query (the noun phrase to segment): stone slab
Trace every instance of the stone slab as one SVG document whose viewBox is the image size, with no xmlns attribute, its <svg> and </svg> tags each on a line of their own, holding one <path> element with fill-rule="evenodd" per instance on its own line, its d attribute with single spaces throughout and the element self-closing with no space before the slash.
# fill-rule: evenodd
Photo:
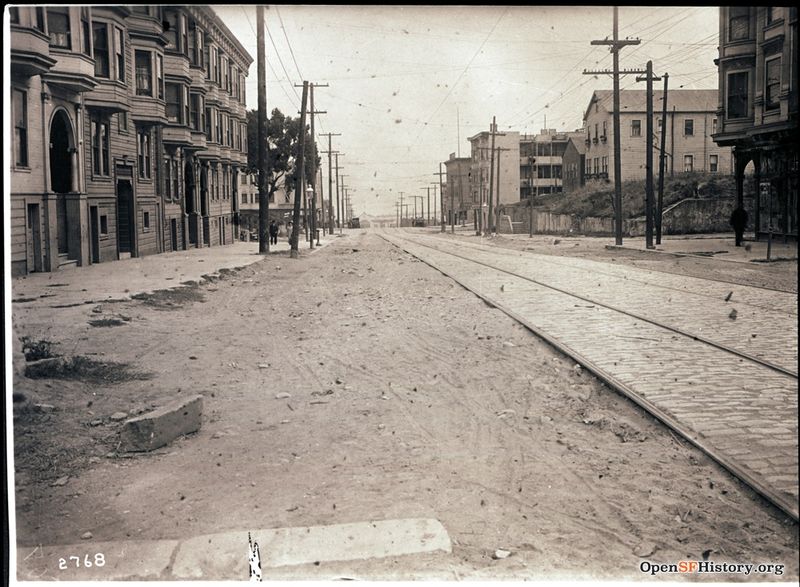
<svg viewBox="0 0 800 587">
<path fill-rule="evenodd" d="M 151 451 L 166 445 L 180 436 L 196 432 L 201 427 L 203 404 L 203 395 L 198 395 L 179 400 L 146 414 L 127 420 L 124 424 L 120 434 L 120 450 L 127 452 L 138 452 Z"/>
<path fill-rule="evenodd" d="M 301 527 L 255 530 L 250 533 L 254 542 L 258 542 L 262 569 L 334 561 L 352 561 L 440 551 L 450 554 L 452 547 L 448 533 L 438 520 L 418 518 L 362 522 L 325 526 Z M 193 537 L 182 542 L 176 555 L 172 571 L 174 578 L 182 580 L 213 579 L 247 579 L 248 568 L 248 532 L 243 531 Z"/>
<path fill-rule="evenodd" d="M 163 577 L 169 565 L 172 555 L 179 543 L 175 540 L 160 540 L 154 541 L 90 542 L 66 545 L 27 547 L 17 547 L 17 581 L 102 581 L 159 579 Z M 102 566 L 95 565 L 99 561 L 103 561 Z M 77 561 L 68 557 L 79 557 Z M 102 559 L 96 556 L 102 553 Z"/>
</svg>

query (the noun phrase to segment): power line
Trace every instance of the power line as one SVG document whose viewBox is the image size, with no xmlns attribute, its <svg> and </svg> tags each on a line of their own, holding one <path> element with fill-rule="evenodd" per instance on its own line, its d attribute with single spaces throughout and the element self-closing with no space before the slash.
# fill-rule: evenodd
<svg viewBox="0 0 800 587">
<path fill-rule="evenodd" d="M 472 63 L 481 51 L 508 10 L 508 8 L 505 8 L 480 46 L 473 55 L 456 81 L 450 88 L 447 94 L 431 115 L 415 139 L 416 141 L 436 114 L 452 93 Z"/>
<path fill-rule="evenodd" d="M 275 10 L 281 24 L 281 28 L 283 32 L 285 38 L 297 71 L 299 76 L 301 80 L 305 79 L 300 70 L 290 41 L 286 32 L 286 30 L 278 9 L 276 5 Z"/>
</svg>

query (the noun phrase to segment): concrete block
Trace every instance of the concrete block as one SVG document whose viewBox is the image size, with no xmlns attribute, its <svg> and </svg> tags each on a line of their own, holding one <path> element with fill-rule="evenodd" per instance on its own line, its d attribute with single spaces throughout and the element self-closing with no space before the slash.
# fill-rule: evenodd
<svg viewBox="0 0 800 587">
<path fill-rule="evenodd" d="M 334 525 L 252 530 L 252 540 L 258 543 L 262 569 L 338 561 L 354 561 L 435 552 L 452 553 L 450 536 L 440 522 L 434 519 L 396 519 L 338 524 Z M 182 541 L 175 556 L 172 572 L 176 580 L 247 580 L 248 531 L 240 531 L 197 536 Z"/>
<path fill-rule="evenodd" d="M 195 432 L 201 427 L 203 400 L 203 395 L 197 395 L 179 400 L 156 410 L 128 420 L 124 424 L 120 434 L 120 450 L 128 452 L 137 452 L 150 451 L 166 445 L 178 437 Z"/>
</svg>

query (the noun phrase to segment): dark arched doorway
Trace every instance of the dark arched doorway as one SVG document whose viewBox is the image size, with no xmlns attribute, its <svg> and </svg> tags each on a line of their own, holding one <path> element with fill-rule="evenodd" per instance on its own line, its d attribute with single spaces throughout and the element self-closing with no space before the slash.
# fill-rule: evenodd
<svg viewBox="0 0 800 587">
<path fill-rule="evenodd" d="M 58 251 L 59 255 L 66 255 L 70 258 L 76 258 L 69 254 L 69 227 L 66 194 L 73 191 L 73 170 L 72 159 L 74 151 L 74 143 L 72 126 L 67 115 L 63 110 L 58 110 L 51 121 L 49 154 L 51 190 L 56 194 L 57 228 Z"/>
</svg>

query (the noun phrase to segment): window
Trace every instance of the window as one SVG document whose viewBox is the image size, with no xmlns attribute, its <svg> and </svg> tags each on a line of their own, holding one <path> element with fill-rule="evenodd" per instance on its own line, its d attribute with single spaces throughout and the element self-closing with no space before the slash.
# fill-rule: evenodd
<svg viewBox="0 0 800 587">
<path fill-rule="evenodd" d="M 147 232 L 150 228 L 150 213 L 147 211 L 143 211 L 143 231 Z"/>
<path fill-rule="evenodd" d="M 631 123 L 631 136 L 634 137 L 640 137 L 641 135 L 641 120 L 632 120 Z"/>
<path fill-rule="evenodd" d="M 180 198 L 179 185 L 180 178 L 179 175 L 179 168 L 177 159 L 172 159 L 172 170 L 171 174 L 173 183 L 171 192 L 174 199 L 177 200 Z"/>
<path fill-rule="evenodd" d="M 116 34 L 116 41 L 115 46 L 116 56 L 117 78 L 120 81 L 125 82 L 126 78 L 125 49 L 125 38 L 123 30 L 119 28 L 115 28 Z"/>
<path fill-rule="evenodd" d="M 137 154 L 139 171 L 138 172 L 140 178 L 145 179 L 151 179 L 151 155 L 150 132 L 149 130 L 145 131 L 137 131 Z"/>
<path fill-rule="evenodd" d="M 14 7 L 10 7 L 12 8 L 9 8 L 10 22 L 13 24 L 18 24 L 20 23 L 19 12 L 19 8 Z"/>
<path fill-rule="evenodd" d="M 607 121 L 603 121 L 603 131 L 602 138 L 606 138 L 607 136 Z"/>
<path fill-rule="evenodd" d="M 212 113 L 212 109 L 207 107 L 205 110 L 205 118 L 204 122 L 207 141 L 212 141 L 212 120 L 213 122 Z"/>
<path fill-rule="evenodd" d="M 603 158 L 602 156 L 602 173 L 608 174 L 608 156 L 604 156 Z"/>
<path fill-rule="evenodd" d="M 179 41 L 180 43 L 179 19 L 178 14 L 173 10 L 169 10 L 164 12 L 164 19 L 162 23 L 163 33 L 167 40 L 167 44 L 166 48 L 169 50 L 180 51 Z"/>
<path fill-rule="evenodd" d="M 777 57 L 766 61 L 765 73 L 765 110 L 774 110 L 780 107 L 781 65 L 781 58 Z"/>
<path fill-rule="evenodd" d="M 182 101 L 184 112 L 182 123 L 183 124 L 188 126 L 190 123 L 190 108 L 189 97 L 188 86 L 182 85 Z"/>
<path fill-rule="evenodd" d="M 118 133 L 128 133 L 128 112 L 121 112 L 117 115 L 118 121 Z"/>
<path fill-rule="evenodd" d="M 767 23 L 768 25 L 783 19 L 783 7 L 767 7 Z"/>
<path fill-rule="evenodd" d="M 750 8 L 746 6 L 733 6 L 729 8 L 729 15 L 728 40 L 733 41 L 749 39 L 750 35 L 749 26 L 749 16 Z"/>
<path fill-rule="evenodd" d="M 727 95 L 727 109 L 726 114 L 728 119 L 748 118 L 749 111 L 748 88 L 749 80 L 749 76 L 748 72 L 737 72 L 728 74 Z"/>
<path fill-rule="evenodd" d="M 166 106 L 166 115 L 169 122 L 176 123 L 183 123 L 182 117 L 183 107 L 182 103 L 183 89 L 182 84 L 167 83 L 165 84 Z"/>
<path fill-rule="evenodd" d="M 685 155 L 684 158 L 684 172 L 688 173 L 693 171 L 693 155 Z"/>
<path fill-rule="evenodd" d="M 50 7 L 47 11 L 47 23 L 50 36 L 50 45 L 55 47 L 71 49 L 71 31 L 69 13 L 69 9 L 60 7 Z"/>
<path fill-rule="evenodd" d="M 709 171 L 713 173 L 719 172 L 718 171 L 718 155 L 714 154 L 713 154 L 709 156 Z"/>
<path fill-rule="evenodd" d="M 211 47 L 207 45 L 203 47 L 203 60 L 204 68 L 206 72 L 206 79 L 209 80 L 211 79 L 211 56 L 210 58 L 211 51 Z"/>
<path fill-rule="evenodd" d="M 172 169 L 171 160 L 169 157 L 164 157 L 162 163 L 163 174 L 164 182 L 164 190 L 163 194 L 166 200 L 171 200 L 173 196 L 171 189 L 172 183 L 171 173 Z"/>
<path fill-rule="evenodd" d="M 718 122 L 717 118 L 713 118 L 712 121 L 712 135 L 717 133 L 718 127 Z"/>
<path fill-rule="evenodd" d="M 45 31 L 45 21 L 46 23 L 45 9 L 41 7 L 37 7 L 35 10 L 34 28 L 44 33 Z"/>
<path fill-rule="evenodd" d="M 164 81 L 163 56 L 157 53 L 156 58 L 156 73 L 157 91 L 157 95 L 159 99 L 164 99 Z"/>
<path fill-rule="evenodd" d="M 205 126 L 204 121 L 205 111 L 203 103 L 203 97 L 199 94 L 193 92 L 190 96 L 190 126 L 192 130 L 203 132 L 205 131 Z"/>
<path fill-rule="evenodd" d="M 137 50 L 135 54 L 136 80 L 136 94 L 142 96 L 153 96 L 152 85 L 152 53 L 147 51 L 141 51 Z"/>
<path fill-rule="evenodd" d="M 188 46 L 187 23 L 186 18 L 182 15 L 178 15 L 179 20 L 180 44 L 179 51 L 188 57 Z"/>
<path fill-rule="evenodd" d="M 222 112 L 217 112 L 216 128 L 215 139 L 216 142 L 221 144 L 223 139 L 222 130 L 222 116 L 223 118 Z"/>
<path fill-rule="evenodd" d="M 92 55 L 92 48 L 91 43 L 93 30 L 92 29 L 91 19 L 88 6 L 81 8 L 81 21 L 82 43 L 82 49 L 84 54 L 91 57 Z"/>
<path fill-rule="evenodd" d="M 29 162 L 28 153 L 28 144 L 27 105 L 27 92 L 16 89 L 13 89 L 13 95 L 12 102 L 15 131 L 15 163 L 19 166 L 28 166 Z"/>
<path fill-rule="evenodd" d="M 95 76 L 105 78 L 110 78 L 109 50 L 108 35 L 108 27 L 106 23 L 93 22 L 92 26 L 94 49 L 95 71 Z"/>
<path fill-rule="evenodd" d="M 101 215 L 100 218 L 100 232 L 101 236 L 107 236 L 108 234 L 108 216 L 106 215 Z"/>
<path fill-rule="evenodd" d="M 91 119 L 92 146 L 92 151 L 93 171 L 95 175 L 102 176 L 108 176 L 110 173 L 110 155 L 109 126 L 107 120 L 97 119 Z"/>
<path fill-rule="evenodd" d="M 188 48 L 188 54 L 191 66 L 201 66 L 203 51 L 202 38 L 203 40 L 202 32 L 195 21 L 191 20 L 189 23 Z"/>
<path fill-rule="evenodd" d="M 684 122 L 684 136 L 693 136 L 694 134 L 693 119 L 685 119 Z"/>
</svg>

